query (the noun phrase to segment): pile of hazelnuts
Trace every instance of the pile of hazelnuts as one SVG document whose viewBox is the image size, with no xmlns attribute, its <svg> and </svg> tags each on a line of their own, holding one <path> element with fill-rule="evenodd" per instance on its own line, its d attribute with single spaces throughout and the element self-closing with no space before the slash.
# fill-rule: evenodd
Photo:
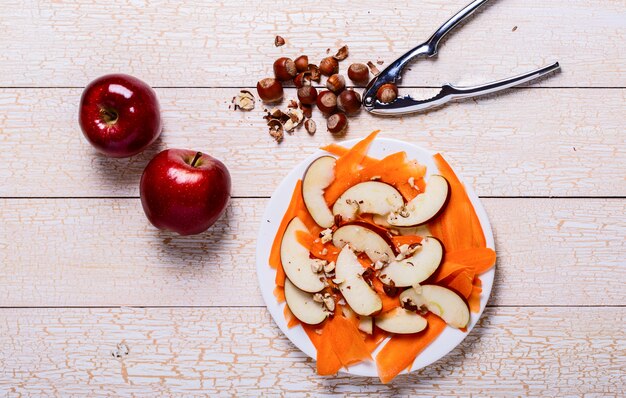
<svg viewBox="0 0 626 398">
<path fill-rule="evenodd" d="M 348 47 L 344 46 L 333 56 L 329 56 L 321 60 L 319 66 L 309 63 L 308 56 L 302 55 L 293 60 L 287 57 L 278 58 L 273 65 L 274 77 L 264 78 L 257 83 L 257 92 L 262 101 L 266 103 L 275 103 L 283 100 L 283 84 L 292 81 L 296 88 L 299 105 L 305 116 L 310 118 L 313 104 L 327 117 L 327 130 L 334 135 L 343 135 L 348 127 L 347 116 L 356 114 L 361 109 L 361 95 L 353 89 L 346 89 L 346 81 L 343 75 L 339 74 L 339 62 L 347 58 L 348 54 Z M 367 65 L 360 63 L 354 63 L 349 66 L 347 73 L 350 80 L 358 85 L 364 85 L 369 82 L 370 70 Z M 320 92 L 313 86 L 313 82 L 320 83 L 322 76 L 326 76 L 326 89 Z M 397 87 L 394 93 L 397 97 Z M 386 98 L 390 102 L 388 94 Z"/>
</svg>

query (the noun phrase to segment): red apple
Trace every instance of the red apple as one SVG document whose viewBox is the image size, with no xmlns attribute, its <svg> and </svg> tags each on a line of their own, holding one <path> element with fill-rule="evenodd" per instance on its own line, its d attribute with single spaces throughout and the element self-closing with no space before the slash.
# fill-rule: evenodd
<svg viewBox="0 0 626 398">
<path fill-rule="evenodd" d="M 142 175 L 140 185 L 140 195 L 143 208 L 148 219 L 155 227 L 176 232 L 182 235 L 198 234 L 208 229 L 224 212 L 230 197 L 231 181 L 229 171 L 222 162 L 206 154 L 190 150 L 174 149 L 169 149 L 159 153 L 149 162 Z"/>
<path fill-rule="evenodd" d="M 85 88 L 80 101 L 79 122 L 84 135 L 91 144 L 100 152 L 110 157 L 126 157 L 134 155 L 140 152 L 155 141 L 160 134 L 162 125 L 157 97 L 153 89 L 142 81 L 132 76 L 121 74 L 113 74 L 103 76 L 93 81 Z"/>
</svg>

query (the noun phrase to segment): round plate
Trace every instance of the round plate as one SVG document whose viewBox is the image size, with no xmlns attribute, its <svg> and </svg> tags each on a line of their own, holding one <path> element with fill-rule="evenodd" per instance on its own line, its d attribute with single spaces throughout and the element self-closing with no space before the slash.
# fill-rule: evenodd
<svg viewBox="0 0 626 398">
<path fill-rule="evenodd" d="M 271 247 L 279 225 L 287 208 L 298 179 L 302 178 L 307 167 L 317 158 L 328 153 L 322 150 L 318 150 L 291 171 L 279 185 L 271 197 L 262 219 L 257 240 L 256 257 L 257 273 L 262 294 L 267 307 L 275 322 L 286 336 L 302 351 L 312 358 L 316 359 L 316 350 L 301 326 L 289 329 L 283 314 L 285 303 L 279 304 L 273 294 L 276 272 L 268 264 Z M 472 329 L 482 314 L 491 293 L 495 271 L 495 267 L 480 275 L 483 289 L 480 304 L 479 314 L 472 313 L 467 333 L 448 326 L 437 339 L 419 354 L 411 367 L 411 371 L 415 371 L 431 364 L 444 356 L 458 345 Z M 377 158 L 405 150 L 409 159 L 414 159 L 427 167 L 426 181 L 431 174 L 436 174 L 438 170 L 432 157 L 436 153 L 412 144 L 397 140 L 377 137 L 371 144 L 367 155 Z M 492 231 L 486 213 L 474 191 L 458 177 L 463 183 L 481 224 L 488 247 L 494 249 L 494 241 Z M 378 376 L 376 366 L 372 360 L 353 365 L 342 371 L 358 376 Z M 342 146 L 351 147 L 360 140 L 341 141 Z"/>
</svg>

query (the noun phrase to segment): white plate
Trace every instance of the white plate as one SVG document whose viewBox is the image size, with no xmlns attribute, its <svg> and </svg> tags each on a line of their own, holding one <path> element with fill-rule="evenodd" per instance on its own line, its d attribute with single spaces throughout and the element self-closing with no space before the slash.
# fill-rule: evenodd
<svg viewBox="0 0 626 398">
<path fill-rule="evenodd" d="M 286 336 L 302 351 L 312 358 L 316 359 L 316 350 L 301 326 L 289 329 L 283 314 L 285 303 L 279 304 L 273 294 L 275 286 L 275 270 L 270 267 L 268 261 L 272 244 L 279 225 L 289 204 L 297 180 L 301 178 L 309 165 L 317 158 L 328 153 L 318 150 L 291 171 L 279 185 L 272 196 L 264 213 L 257 240 L 256 257 L 257 273 L 262 294 L 267 307 L 275 322 Z M 480 311 L 477 315 L 472 312 L 467 334 L 447 326 L 438 338 L 419 354 L 410 370 L 415 371 L 431 364 L 444 356 L 458 345 L 472 329 L 482 314 L 491 293 L 495 271 L 495 267 L 480 275 L 483 289 L 480 304 Z M 401 151 L 407 152 L 408 158 L 416 160 L 427 167 L 426 182 L 429 175 L 437 173 L 437 168 L 431 155 L 436 153 L 406 142 L 385 138 L 377 138 L 370 146 L 368 155 L 377 158 Z M 488 247 L 494 249 L 494 241 L 492 231 L 486 213 L 474 191 L 458 177 L 463 183 L 481 224 Z M 378 375 L 375 363 L 371 360 L 353 365 L 343 371 L 354 375 L 374 377 Z M 341 141 L 342 146 L 351 147 L 360 140 Z M 380 346 L 373 356 L 380 350 Z"/>
</svg>

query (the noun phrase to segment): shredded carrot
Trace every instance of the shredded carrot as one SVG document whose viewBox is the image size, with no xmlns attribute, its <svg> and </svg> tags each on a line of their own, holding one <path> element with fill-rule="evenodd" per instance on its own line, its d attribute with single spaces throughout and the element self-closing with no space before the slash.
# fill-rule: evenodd
<svg viewBox="0 0 626 398">
<path fill-rule="evenodd" d="M 421 352 L 440 335 L 447 325 L 442 319 L 431 313 L 427 313 L 426 317 L 428 324 L 426 330 L 418 334 L 400 335 L 394 335 L 383 347 L 377 356 L 376 361 L 379 377 L 382 383 L 387 383 L 397 376 L 402 371 L 410 367 L 419 353 Z"/>
<path fill-rule="evenodd" d="M 474 273 L 466 270 L 465 270 L 455 275 L 445 279 L 441 281 L 441 285 L 450 289 L 454 291 L 467 300 L 469 298 L 473 288 Z"/>
<path fill-rule="evenodd" d="M 406 200 L 411 200 L 421 192 L 417 183 L 422 180 L 426 172 L 426 168 L 417 162 L 407 160 L 406 152 L 398 152 L 387 156 L 378 162 L 363 169 L 361 173 L 361 181 L 367 181 L 379 177 L 380 180 L 393 186 L 401 193 Z M 411 184 L 408 180 L 413 179 Z"/>
<path fill-rule="evenodd" d="M 434 159 L 440 174 L 447 179 L 451 189 L 450 197 L 446 206 L 442 212 L 436 219 L 429 223 L 429 228 L 432 234 L 441 240 L 448 251 L 452 251 L 471 248 L 482 248 L 486 247 L 486 241 L 478 218 L 463 185 L 444 158 L 439 154 L 435 154 Z"/>
<path fill-rule="evenodd" d="M 439 267 L 435 273 L 429 279 L 436 283 L 440 282 L 448 278 L 453 277 L 462 272 L 473 272 L 473 267 L 462 264 L 449 261 L 445 260 Z"/>
<path fill-rule="evenodd" d="M 371 335 L 366 335 L 365 340 L 365 344 L 369 352 L 372 353 L 389 334 L 381 329 L 374 327 Z"/>
<path fill-rule="evenodd" d="M 413 235 L 407 235 L 405 236 L 393 236 L 391 239 L 393 243 L 397 250 L 399 250 L 399 247 L 406 244 L 410 246 L 411 245 L 416 243 L 420 243 L 423 239 L 422 237 Z"/>
<path fill-rule="evenodd" d="M 333 349 L 344 367 L 348 366 L 366 359 L 371 359 L 371 355 L 367 347 L 361 334 L 353 322 L 352 322 L 338 312 L 328 322 L 328 339 L 331 341 Z M 323 335 L 327 332 L 324 329 Z"/>
<path fill-rule="evenodd" d="M 479 274 L 488 271 L 495 263 L 496 259 L 496 255 L 494 250 L 487 248 L 473 248 L 471 249 L 466 249 L 450 252 L 445 254 L 446 261 L 449 261 L 465 265 L 469 267 L 473 267 L 475 273 Z"/>
<path fill-rule="evenodd" d="M 468 300 L 470 311 L 477 314 L 480 310 L 480 298 L 482 291 L 482 282 L 480 278 L 476 276 L 473 281 L 473 287 L 470 295 Z"/>
<path fill-rule="evenodd" d="M 400 301 L 398 297 L 391 297 L 387 296 L 384 292 L 383 283 L 377 278 L 373 278 L 372 282 L 374 289 L 381 299 L 382 303 L 382 307 L 381 312 L 383 313 L 393 309 L 400 306 Z"/>
<path fill-rule="evenodd" d="M 321 149 L 338 156 L 342 156 L 346 154 L 350 149 L 339 145 L 335 143 L 332 143 L 328 145 L 321 148 Z M 379 162 L 379 160 L 368 156 L 365 156 L 361 162 L 362 166 L 367 166 Z"/>
<path fill-rule="evenodd" d="M 335 261 L 338 255 L 340 250 L 331 243 L 330 242 L 323 244 L 320 239 L 317 238 L 313 235 L 305 231 L 296 231 L 296 238 L 299 243 L 309 250 L 310 254 L 317 258 L 328 261 Z"/>
<path fill-rule="evenodd" d="M 330 205 L 334 203 L 340 195 L 352 186 L 361 181 L 360 178 L 361 163 L 366 156 L 369 147 L 380 131 L 374 131 L 364 139 L 356 144 L 341 156 L 337 160 L 335 166 L 335 178 L 331 185 L 326 188 L 324 194 L 327 203 Z"/>
<path fill-rule="evenodd" d="M 288 328 L 292 328 L 300 324 L 300 322 L 292 313 L 287 305 L 285 305 L 284 310 L 283 312 L 286 320 L 287 320 L 287 324 Z"/>
<path fill-rule="evenodd" d="M 324 325 L 314 325 L 316 326 L 302 324 L 304 329 L 317 351 L 316 362 L 317 373 L 320 375 L 333 375 L 337 373 L 342 366 L 342 365 L 338 357 L 333 350 L 330 339 L 328 337 L 327 326 L 329 321 L 325 321 Z M 320 330 L 321 334 L 317 334 L 316 330 Z"/>
<path fill-rule="evenodd" d="M 282 286 L 276 286 L 273 293 L 276 298 L 278 303 L 281 303 L 286 301 L 285 296 L 284 287 Z"/>
</svg>

